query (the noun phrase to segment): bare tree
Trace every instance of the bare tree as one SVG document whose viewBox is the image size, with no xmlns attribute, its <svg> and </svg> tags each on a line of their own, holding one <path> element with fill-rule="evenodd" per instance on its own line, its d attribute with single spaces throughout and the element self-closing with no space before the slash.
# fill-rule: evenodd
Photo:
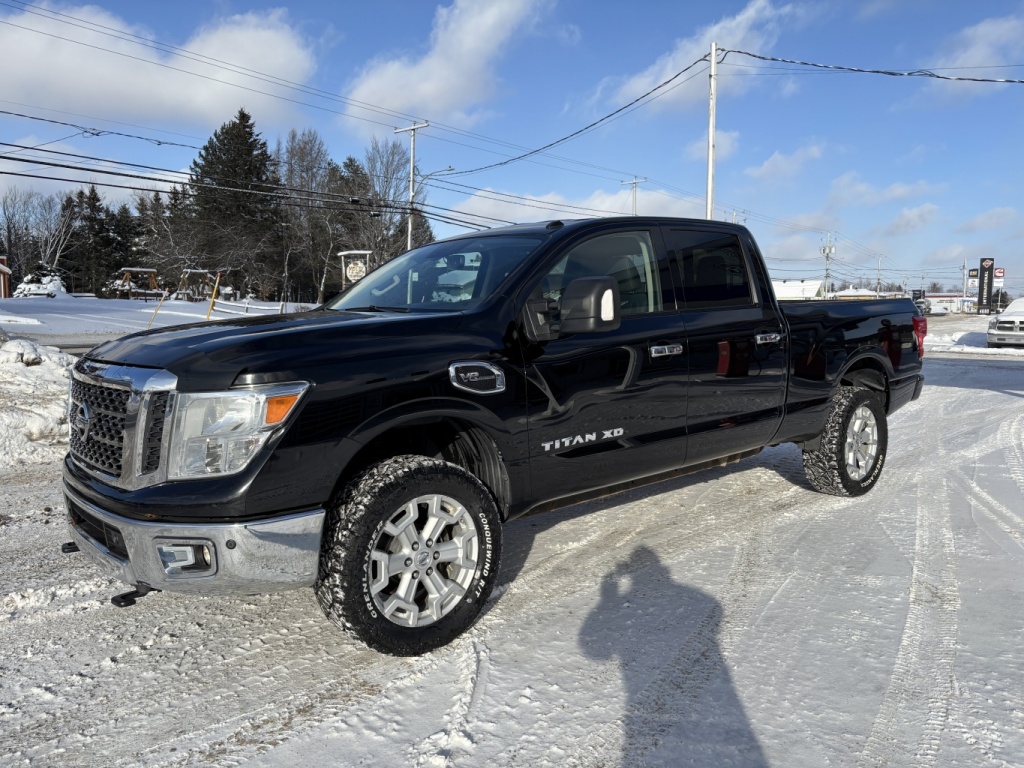
<svg viewBox="0 0 1024 768">
<path fill-rule="evenodd" d="M 408 189 L 409 155 L 403 144 L 394 139 L 382 141 L 374 137 L 365 155 L 364 166 L 369 189 L 372 214 L 359 218 L 361 247 L 373 251 L 370 267 L 374 268 L 388 261 L 405 249 L 404 229 L 408 213 Z"/>
<path fill-rule="evenodd" d="M 323 303 L 326 284 L 341 234 L 342 225 L 340 207 L 331 196 L 336 194 L 340 169 L 331 159 L 325 144 L 319 134 L 313 129 L 305 129 L 300 133 L 294 130 L 289 133 L 283 153 L 279 149 L 279 168 L 290 199 L 284 215 L 283 253 L 284 289 L 288 286 L 292 258 L 294 254 L 318 287 L 318 303 Z"/>
<path fill-rule="evenodd" d="M 0 236 L 8 257 L 8 263 L 15 281 L 22 279 L 31 272 L 34 265 L 32 226 L 32 209 L 35 198 L 39 196 L 37 192 L 13 187 L 6 190 L 0 200 Z"/>
<path fill-rule="evenodd" d="M 134 203 L 139 217 L 140 243 L 145 263 L 149 266 L 156 268 L 166 277 L 172 277 L 176 280 L 187 269 L 206 269 L 205 256 L 200 247 L 200 232 L 192 223 L 180 190 L 173 187 L 166 200 L 159 191 L 151 194 L 139 193 L 135 196 Z"/>
<path fill-rule="evenodd" d="M 55 194 L 46 196 L 36 195 L 31 204 L 31 217 L 41 263 L 56 270 L 61 257 L 66 250 L 73 234 L 76 215 L 73 199 Z"/>
</svg>

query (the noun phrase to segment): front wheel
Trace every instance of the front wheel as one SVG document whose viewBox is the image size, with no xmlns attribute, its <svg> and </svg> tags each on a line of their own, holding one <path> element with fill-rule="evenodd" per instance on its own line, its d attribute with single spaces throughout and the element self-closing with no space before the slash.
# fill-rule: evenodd
<svg viewBox="0 0 1024 768">
<path fill-rule="evenodd" d="M 475 622 L 495 583 L 501 548 L 501 520 L 492 495 L 478 479 L 456 464 L 421 456 L 398 456 L 371 466 L 349 485 L 327 513 L 315 594 L 327 617 L 378 651 L 395 655 L 417 655 L 447 644 Z"/>
<path fill-rule="evenodd" d="M 877 393 L 861 387 L 841 386 L 836 389 L 818 450 L 804 450 L 803 457 L 806 477 L 813 488 L 819 492 L 840 496 L 857 496 L 868 492 L 878 480 L 883 468 L 887 447 L 887 424 L 883 405 Z"/>
</svg>

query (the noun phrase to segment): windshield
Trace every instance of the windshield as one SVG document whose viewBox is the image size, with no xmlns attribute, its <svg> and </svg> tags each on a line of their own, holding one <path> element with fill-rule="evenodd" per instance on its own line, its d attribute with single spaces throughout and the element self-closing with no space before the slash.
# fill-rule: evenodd
<svg viewBox="0 0 1024 768">
<path fill-rule="evenodd" d="M 335 310 L 401 311 L 461 311 L 475 307 L 489 298 L 507 275 L 543 242 L 542 236 L 484 236 L 430 244 L 401 255 L 370 273 L 346 291 L 325 304 L 325 308 Z"/>
</svg>

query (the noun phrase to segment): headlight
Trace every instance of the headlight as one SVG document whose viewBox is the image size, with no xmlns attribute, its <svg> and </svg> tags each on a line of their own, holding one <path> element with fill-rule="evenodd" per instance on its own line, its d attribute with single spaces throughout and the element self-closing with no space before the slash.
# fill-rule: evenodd
<svg viewBox="0 0 1024 768">
<path fill-rule="evenodd" d="M 267 441 L 274 430 L 283 424 L 310 385 L 303 382 L 223 392 L 177 394 L 171 431 L 168 479 L 231 475 L 243 470 Z"/>
<path fill-rule="evenodd" d="M 995 330 L 997 326 L 998 316 L 989 320 L 988 325 L 988 330 Z"/>
</svg>

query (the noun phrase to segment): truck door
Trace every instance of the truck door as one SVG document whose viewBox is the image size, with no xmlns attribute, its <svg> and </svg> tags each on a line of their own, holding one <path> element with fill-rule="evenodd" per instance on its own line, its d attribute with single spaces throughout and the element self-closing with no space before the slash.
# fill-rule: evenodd
<svg viewBox="0 0 1024 768">
<path fill-rule="evenodd" d="M 528 386 L 528 413 L 533 491 L 539 497 L 553 498 L 639 477 L 685 463 L 685 390 L 686 386 L 685 337 L 667 264 L 655 247 L 658 230 L 635 229 L 597 234 L 560 255 L 532 291 L 557 301 L 566 285 L 578 277 L 608 275 L 619 281 L 621 324 L 616 331 L 572 335 L 533 345 L 524 348 Z"/>
<path fill-rule="evenodd" d="M 782 419 L 785 398 L 787 346 L 783 322 L 752 261 L 758 255 L 747 253 L 735 231 L 664 226 L 663 233 L 672 269 L 682 289 L 683 319 L 688 337 L 687 358 L 688 369 L 687 412 L 688 463 L 696 463 L 767 444 L 775 433 Z"/>
</svg>

